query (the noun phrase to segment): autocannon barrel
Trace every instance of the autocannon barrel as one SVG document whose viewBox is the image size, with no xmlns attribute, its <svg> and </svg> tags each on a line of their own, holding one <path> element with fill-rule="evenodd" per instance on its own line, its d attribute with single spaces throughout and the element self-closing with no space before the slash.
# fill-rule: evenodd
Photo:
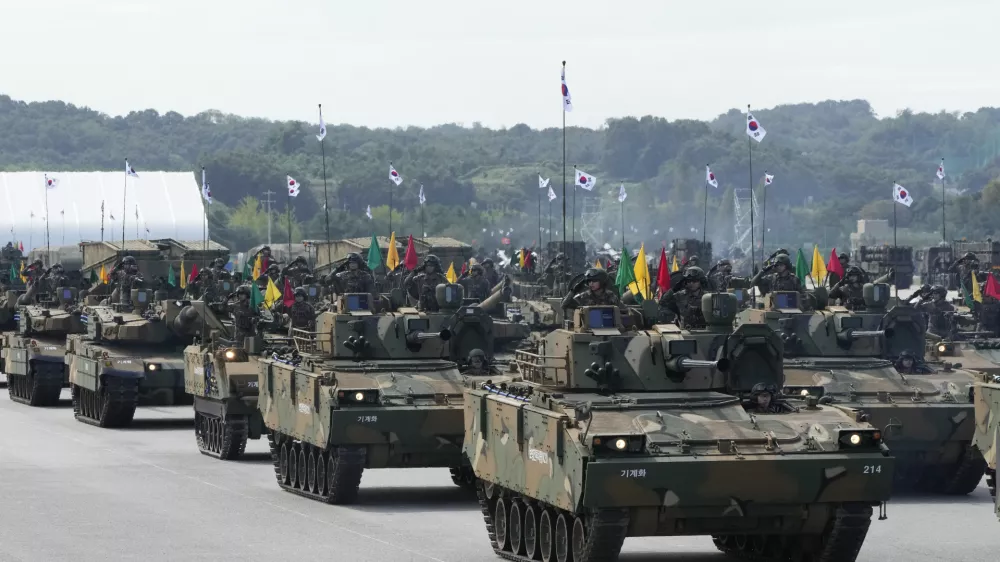
<svg viewBox="0 0 1000 562">
<path fill-rule="evenodd" d="M 684 356 L 680 356 L 668 359 L 667 364 L 668 369 L 677 372 L 686 372 L 693 368 L 716 368 L 722 371 L 728 370 L 728 360 L 722 359 L 716 361 L 712 361 L 692 359 Z"/>
<path fill-rule="evenodd" d="M 447 341 L 451 338 L 451 333 L 449 329 L 446 328 L 437 333 L 421 332 L 411 332 L 406 335 L 406 340 L 412 344 L 417 344 L 424 341 L 434 339 L 440 339 L 443 341 Z"/>
</svg>

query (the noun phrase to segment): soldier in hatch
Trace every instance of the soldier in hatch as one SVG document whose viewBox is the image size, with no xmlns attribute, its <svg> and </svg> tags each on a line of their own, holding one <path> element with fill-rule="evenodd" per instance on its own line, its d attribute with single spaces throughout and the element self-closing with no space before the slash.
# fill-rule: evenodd
<svg viewBox="0 0 1000 562">
<path fill-rule="evenodd" d="M 960 287 L 963 298 L 966 293 L 971 293 L 972 289 L 972 277 L 973 273 L 977 273 L 977 278 L 982 277 L 979 275 L 979 261 L 974 253 L 969 252 L 955 261 L 949 268 L 949 272 L 958 274 Z"/>
<path fill-rule="evenodd" d="M 335 274 L 333 278 L 334 288 L 338 294 L 355 293 L 373 293 L 375 288 L 374 280 L 372 274 L 367 270 L 367 266 L 358 253 L 350 253 L 347 257 L 346 270 Z"/>
<path fill-rule="evenodd" d="M 48 284 L 47 290 L 53 294 L 58 287 L 68 286 L 69 280 L 67 276 L 65 275 L 63 267 L 60 263 L 56 263 L 44 274 Z"/>
<path fill-rule="evenodd" d="M 686 259 L 682 268 L 682 272 L 691 267 L 697 267 L 700 269 L 700 257 L 696 255 L 692 255 Z"/>
<path fill-rule="evenodd" d="M 853 266 L 845 270 L 845 276 L 831 290 L 829 294 L 830 299 L 839 299 L 841 304 L 849 310 L 863 310 L 865 306 L 863 295 L 864 280 L 865 278 L 864 272 L 857 266 Z"/>
<path fill-rule="evenodd" d="M 462 371 L 462 375 L 479 376 L 497 375 L 500 373 L 490 366 L 486 355 L 483 350 L 477 348 L 470 351 L 467 359 L 466 366 Z"/>
<path fill-rule="evenodd" d="M 210 270 L 206 268 L 199 271 L 198 276 L 187 285 L 185 289 L 185 297 L 191 300 L 202 300 L 209 303 L 214 301 L 216 297 L 215 284 L 214 276 Z"/>
<path fill-rule="evenodd" d="M 750 284 L 759 288 L 763 294 L 770 292 L 802 292 L 802 287 L 800 282 L 793 272 L 790 257 L 786 254 L 779 254 L 774 257 L 774 261 L 757 273 L 751 280 Z"/>
<path fill-rule="evenodd" d="M 841 270 L 846 273 L 850 269 L 849 256 L 847 253 L 839 253 L 838 260 L 841 266 Z M 836 286 L 841 280 L 840 275 L 832 271 L 828 273 L 827 278 L 828 286 L 832 288 Z"/>
<path fill-rule="evenodd" d="M 316 314 L 315 309 L 312 304 L 308 301 L 308 295 L 304 287 L 299 287 L 294 290 L 294 297 L 295 301 L 290 308 L 288 312 L 291 328 L 310 331 L 314 331 L 316 324 Z"/>
<path fill-rule="evenodd" d="M 231 306 L 230 312 L 233 319 L 234 337 L 238 344 L 243 345 L 244 339 L 248 337 L 254 337 L 256 330 L 256 323 L 259 313 L 256 307 L 252 307 L 250 302 L 251 294 L 251 288 L 247 285 L 241 285 L 236 292 L 237 300 Z"/>
<path fill-rule="evenodd" d="M 481 302 L 490 296 L 492 287 L 485 278 L 483 266 L 476 264 L 471 267 L 469 272 L 462 277 L 458 282 L 464 286 L 465 298 L 475 299 Z"/>
<path fill-rule="evenodd" d="M 438 311 L 439 307 L 436 298 L 436 287 L 441 284 L 448 284 L 447 279 L 444 274 L 439 259 L 434 255 L 426 255 L 422 269 L 418 274 L 417 270 L 409 274 L 404 282 L 405 291 L 418 303 L 418 309 L 429 311 Z"/>
<path fill-rule="evenodd" d="M 795 410 L 783 400 L 777 387 L 772 384 L 757 383 L 752 387 L 750 395 L 750 403 L 747 408 L 751 413 L 762 414 L 768 414 L 789 412 Z"/>
<path fill-rule="evenodd" d="M 499 281 L 500 276 L 496 269 L 494 261 L 490 257 L 481 262 L 483 269 L 483 277 L 489 284 L 490 288 L 496 285 Z"/>
<path fill-rule="evenodd" d="M 955 306 L 947 300 L 947 289 L 941 285 L 936 285 L 920 292 L 913 296 L 919 296 L 923 299 L 916 307 L 928 316 L 929 332 L 940 337 L 946 337 L 949 333 L 951 325 L 948 314 L 956 311 Z"/>
<path fill-rule="evenodd" d="M 899 373 L 906 374 L 930 373 L 933 371 L 928 367 L 911 352 L 904 349 L 894 363 L 894 367 Z"/>
<path fill-rule="evenodd" d="M 616 293 L 607 288 L 609 279 L 605 271 L 595 268 L 590 268 L 585 273 L 581 283 L 586 283 L 588 288 L 574 295 L 571 291 L 562 301 L 562 309 L 572 309 L 589 306 L 617 306 L 624 311 L 625 309 Z M 577 290 L 581 288 L 579 283 L 573 290 Z"/>
<path fill-rule="evenodd" d="M 687 268 L 677 283 L 661 297 L 658 303 L 660 307 L 678 318 L 680 326 L 685 329 L 694 329 L 706 327 L 706 322 L 701 305 L 702 298 L 709 282 L 701 268 L 693 266 Z"/>
</svg>

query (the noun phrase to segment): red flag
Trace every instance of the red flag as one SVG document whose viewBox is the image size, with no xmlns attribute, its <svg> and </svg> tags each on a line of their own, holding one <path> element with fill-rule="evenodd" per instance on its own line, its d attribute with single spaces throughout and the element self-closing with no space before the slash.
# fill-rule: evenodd
<svg viewBox="0 0 1000 562">
<path fill-rule="evenodd" d="M 460 275 L 464 275 L 466 273 L 467 269 L 467 262 L 463 262 L 462 265 L 460 272 Z"/>
<path fill-rule="evenodd" d="M 199 272 L 197 264 L 193 264 L 192 267 L 187 283 L 190 283 L 197 279 Z"/>
<path fill-rule="evenodd" d="M 525 255 L 525 269 L 531 269 L 533 265 L 533 254 L 531 249 L 527 249 Z"/>
<path fill-rule="evenodd" d="M 20 242 L 20 240 L 18 246 L 20 251 L 23 252 L 24 250 L 23 242 Z"/>
<path fill-rule="evenodd" d="M 661 247 L 661 254 L 658 267 L 657 280 L 657 286 L 662 294 L 669 290 L 671 283 L 669 265 L 665 251 L 665 248 Z"/>
<path fill-rule="evenodd" d="M 409 235 L 408 242 L 403 262 L 406 269 L 412 271 L 418 264 L 418 258 L 416 253 L 412 235 Z"/>
<path fill-rule="evenodd" d="M 994 273 L 989 273 L 987 279 L 985 287 L 984 294 L 1000 301 L 1000 283 L 998 283 L 993 274 Z"/>
<path fill-rule="evenodd" d="M 844 270 L 840 263 L 839 259 L 837 255 L 836 248 L 832 248 L 831 255 L 829 261 L 826 267 L 828 273 L 835 273 L 839 276 L 837 277 L 842 279 L 844 275 Z"/>
<path fill-rule="evenodd" d="M 290 308 L 295 302 L 294 295 L 289 279 L 287 277 L 284 279 L 283 296 L 283 303 L 286 308 Z"/>
</svg>

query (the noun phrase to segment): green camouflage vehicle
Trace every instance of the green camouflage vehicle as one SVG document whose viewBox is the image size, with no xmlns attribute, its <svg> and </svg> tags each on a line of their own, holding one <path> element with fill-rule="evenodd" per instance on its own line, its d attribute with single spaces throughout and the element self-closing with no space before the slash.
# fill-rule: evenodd
<svg viewBox="0 0 1000 562">
<path fill-rule="evenodd" d="M 996 477 L 998 465 L 998 452 L 1000 452 L 1000 376 L 994 375 L 982 375 L 982 382 L 974 386 L 975 400 L 976 434 L 974 441 L 975 446 L 981 451 L 986 460 L 987 466 L 987 482 L 991 494 L 995 499 L 995 513 L 1000 519 L 1000 497 L 997 493 L 997 484 Z"/>
<path fill-rule="evenodd" d="M 11 243 L 0 249 L 0 330 L 10 330 L 15 328 L 15 319 L 16 303 L 18 296 L 26 290 L 26 284 L 17 273 L 23 265 L 23 253 Z"/>
<path fill-rule="evenodd" d="M 158 300 L 166 294 L 145 289 L 131 289 L 129 304 L 95 304 L 96 297 L 88 297 L 82 313 L 88 332 L 67 336 L 67 360 L 75 418 L 82 422 L 103 427 L 125 427 L 131 424 L 136 408 L 141 404 L 176 405 L 191 404 L 192 397 L 184 391 L 184 348 L 202 328 L 220 325 L 213 314 L 198 303 L 170 299 Z"/>
<path fill-rule="evenodd" d="M 765 296 L 765 308 L 746 310 L 739 314 L 737 323 L 766 323 L 780 335 L 785 344 L 784 368 L 787 387 L 794 389 L 819 387 L 823 389 L 822 401 L 870 423 L 881 430 L 895 458 L 897 488 L 964 496 L 974 490 L 982 478 L 985 464 L 981 455 L 971 444 L 975 428 L 971 390 L 975 374 L 955 369 L 955 365 L 923 363 L 915 354 L 910 372 L 899 372 L 894 361 L 905 350 L 922 349 L 925 327 L 922 316 L 910 306 L 897 306 L 883 314 L 889 299 L 889 285 L 880 283 L 865 285 L 863 291 L 866 311 L 850 312 L 844 307 L 826 305 L 824 291 L 816 290 L 810 311 L 801 310 L 799 293 L 777 292 Z"/>
<path fill-rule="evenodd" d="M 525 382 L 505 385 L 469 383 L 466 390 L 464 451 L 479 481 L 478 494 L 491 545 L 499 556 L 509 560 L 570 560 L 581 562 L 616 560 L 626 536 L 711 535 L 721 552 L 757 560 L 855 560 L 867 533 L 873 508 L 889 498 L 894 463 L 877 430 L 835 408 L 818 404 L 818 396 L 797 394 L 786 400 L 777 393 L 783 384 L 781 338 L 766 326 L 746 324 L 733 331 L 732 324 L 738 305 L 733 294 L 719 293 L 704 296 L 702 305 L 708 328 L 694 331 L 660 324 L 647 331 L 623 332 L 619 308 L 597 305 L 574 310 L 574 329 L 558 329 L 547 336 L 536 352 L 518 351 L 518 365 Z M 759 389 L 775 400 L 760 410 Z"/>
<path fill-rule="evenodd" d="M 16 331 L 1 334 L 2 342 L 3 371 L 8 376 L 8 390 L 11 400 L 33 406 L 57 406 L 62 388 L 68 383 L 68 374 L 65 361 L 67 335 L 86 331 L 77 302 L 78 292 L 76 288 L 58 286 L 52 294 L 38 295 L 38 303 L 19 306 L 15 317 L 18 322 Z M 21 296 L 36 296 L 33 289 Z M 33 298 L 23 300 L 29 303 Z"/>
<path fill-rule="evenodd" d="M 462 465 L 461 442 L 463 433 L 462 386 L 464 380 L 508 380 L 495 371 L 479 376 L 462 375 L 453 359 L 464 358 L 475 348 L 489 355 L 492 349 L 491 320 L 486 311 L 475 305 L 462 305 L 463 290 L 459 284 L 438 285 L 436 297 L 442 312 L 427 314 L 404 306 L 393 312 L 377 312 L 369 294 L 339 295 L 337 311 L 319 314 L 316 334 L 296 332 L 296 352 L 260 359 L 258 407 L 263 414 L 278 484 L 288 491 L 331 504 L 346 504 L 355 502 L 364 468 L 448 467 L 457 486 L 473 486 L 471 468 Z"/>
</svg>

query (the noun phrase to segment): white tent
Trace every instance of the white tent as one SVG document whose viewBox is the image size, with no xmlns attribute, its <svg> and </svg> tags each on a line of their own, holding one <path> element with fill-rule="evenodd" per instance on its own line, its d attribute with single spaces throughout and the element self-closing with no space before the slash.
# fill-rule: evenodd
<svg viewBox="0 0 1000 562">
<path fill-rule="evenodd" d="M 138 171 L 139 177 L 127 177 L 123 170 L 116 172 L 48 172 L 48 178 L 57 180 L 55 187 L 48 189 L 48 212 L 50 245 L 57 246 L 88 240 L 101 240 L 101 226 L 103 217 L 104 240 L 121 239 L 124 219 L 125 237 L 129 239 L 172 238 L 180 240 L 202 240 L 205 215 L 199 187 L 194 172 L 178 172 Z M 46 220 L 46 172 L 0 172 L 0 239 L 23 243 L 25 251 L 45 246 Z"/>
</svg>

